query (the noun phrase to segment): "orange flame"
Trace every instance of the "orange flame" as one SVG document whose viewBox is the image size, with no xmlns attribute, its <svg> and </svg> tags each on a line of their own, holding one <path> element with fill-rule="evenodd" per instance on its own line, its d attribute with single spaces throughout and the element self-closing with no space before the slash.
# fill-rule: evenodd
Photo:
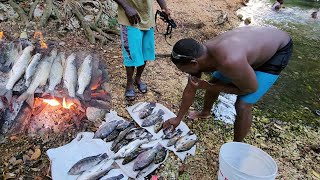
<svg viewBox="0 0 320 180">
<path fill-rule="evenodd" d="M 4 34 L 4 32 L 0 31 L 0 40 L 3 38 Z"/>
<path fill-rule="evenodd" d="M 60 102 L 55 99 L 45 99 L 42 101 L 52 106 L 56 106 L 60 105 Z"/>
<path fill-rule="evenodd" d="M 34 34 L 34 38 L 35 40 L 38 36 L 39 37 L 40 43 L 42 49 L 47 49 L 48 47 L 44 40 L 43 35 L 40 31 L 36 31 Z"/>
<path fill-rule="evenodd" d="M 67 103 L 64 97 L 63 99 L 63 103 L 62 104 L 64 108 L 69 109 L 70 109 L 73 104 L 74 106 L 74 103 L 73 102 Z"/>
</svg>

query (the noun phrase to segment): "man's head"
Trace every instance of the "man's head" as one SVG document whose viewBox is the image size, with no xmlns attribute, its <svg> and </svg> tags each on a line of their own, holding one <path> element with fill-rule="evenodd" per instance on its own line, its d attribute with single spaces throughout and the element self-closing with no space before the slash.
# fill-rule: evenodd
<svg viewBox="0 0 320 180">
<path fill-rule="evenodd" d="M 195 40 L 190 38 L 186 39 L 182 39 L 177 42 L 174 46 L 171 55 L 171 59 L 174 64 L 182 71 L 193 75 L 201 73 L 200 70 L 199 65 L 197 61 L 197 58 L 201 57 L 205 52 L 205 50 L 204 46 Z"/>
<path fill-rule="evenodd" d="M 284 2 L 284 0 L 276 0 L 281 4 L 285 3 Z"/>
</svg>

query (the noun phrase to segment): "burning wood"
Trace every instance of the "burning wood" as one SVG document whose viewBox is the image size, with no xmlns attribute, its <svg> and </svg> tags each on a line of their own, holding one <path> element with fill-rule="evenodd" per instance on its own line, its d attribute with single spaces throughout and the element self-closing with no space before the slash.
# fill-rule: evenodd
<svg viewBox="0 0 320 180">
<path fill-rule="evenodd" d="M 39 39 L 40 43 L 42 49 L 47 49 L 48 47 L 44 40 L 43 35 L 40 31 L 36 31 L 34 34 L 34 39 Z"/>
<path fill-rule="evenodd" d="M 0 31 L 0 40 L 3 38 L 4 34 L 4 32 Z"/>
</svg>

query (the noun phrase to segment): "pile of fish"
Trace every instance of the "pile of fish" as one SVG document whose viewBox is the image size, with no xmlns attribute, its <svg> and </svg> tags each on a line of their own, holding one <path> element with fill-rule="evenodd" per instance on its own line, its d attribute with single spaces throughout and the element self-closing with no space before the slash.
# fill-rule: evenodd
<svg viewBox="0 0 320 180">
<path fill-rule="evenodd" d="M 108 177 L 108 173 L 113 169 L 115 169 L 119 168 L 109 156 L 105 153 L 104 154 L 100 154 L 95 156 L 90 156 L 80 160 L 72 166 L 70 170 L 68 172 L 69 175 L 77 175 L 79 176 L 75 179 L 78 180 L 99 180 L 97 179 L 104 180 L 120 180 L 125 176 L 121 174 L 120 174 L 113 177 Z"/>
<path fill-rule="evenodd" d="M 75 99 L 77 96 L 83 99 L 84 90 L 89 86 L 91 80 L 93 64 L 93 58 L 90 54 L 85 57 L 79 69 L 77 69 L 76 63 L 78 58 L 74 52 L 68 56 L 63 52 L 58 52 L 57 47 L 48 48 L 49 53 L 37 52 L 35 46 L 29 45 L 24 48 L 19 40 L 13 42 L 0 44 L 0 70 L 4 73 L 9 73 L 9 76 L 5 86 L 0 89 L 0 96 L 4 96 L 9 105 L 12 98 L 13 88 L 18 81 L 23 78 L 25 83 L 24 84 L 26 90 L 19 98 L 20 101 L 26 101 L 32 108 L 34 100 L 34 94 L 37 88 L 41 88 L 47 86 L 46 91 L 44 95 L 48 94 L 55 95 L 55 87 L 60 84 L 63 79 L 63 87 L 68 91 L 68 95 L 71 99 Z"/>
</svg>

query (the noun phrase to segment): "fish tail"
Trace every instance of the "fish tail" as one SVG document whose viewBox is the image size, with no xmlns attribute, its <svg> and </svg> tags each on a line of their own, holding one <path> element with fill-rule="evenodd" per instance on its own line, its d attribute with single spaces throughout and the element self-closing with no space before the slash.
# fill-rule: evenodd
<svg viewBox="0 0 320 180">
<path fill-rule="evenodd" d="M 11 90 L 9 90 L 5 88 L 0 88 L 0 96 L 4 96 L 9 104 L 10 104 L 10 103 L 12 99 L 12 95 L 13 91 Z"/>
<path fill-rule="evenodd" d="M 100 155 L 101 158 L 106 159 L 110 156 L 107 155 L 107 153 L 104 153 Z"/>
<path fill-rule="evenodd" d="M 83 94 L 79 94 L 78 91 L 76 95 L 81 99 L 84 100 L 84 95 Z"/>
<path fill-rule="evenodd" d="M 23 101 L 21 102 L 26 101 L 30 107 L 33 107 L 34 103 L 34 95 L 33 94 L 29 94 L 27 92 L 23 93 L 23 94 L 19 96 L 18 101 Z"/>
</svg>

